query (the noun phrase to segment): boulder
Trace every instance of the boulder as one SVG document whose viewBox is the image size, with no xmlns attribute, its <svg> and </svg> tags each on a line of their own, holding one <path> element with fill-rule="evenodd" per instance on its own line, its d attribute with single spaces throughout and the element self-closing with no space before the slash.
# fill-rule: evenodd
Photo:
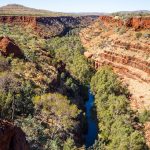
<svg viewBox="0 0 150 150">
<path fill-rule="evenodd" d="M 29 150 L 29 146 L 26 140 L 25 133 L 21 130 L 22 129 L 18 127 L 9 122 L 5 121 L 0 119 L 0 150 Z"/>
<path fill-rule="evenodd" d="M 23 54 L 21 50 L 15 43 L 15 42 L 8 37 L 0 37 L 0 51 L 2 55 L 8 57 L 6 56 L 13 55 L 15 57 L 22 58 L 23 56 Z"/>
</svg>

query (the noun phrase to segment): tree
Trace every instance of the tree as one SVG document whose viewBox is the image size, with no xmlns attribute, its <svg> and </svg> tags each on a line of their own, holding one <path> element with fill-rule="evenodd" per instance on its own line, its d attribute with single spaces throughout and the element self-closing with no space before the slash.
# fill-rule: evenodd
<svg viewBox="0 0 150 150">
<path fill-rule="evenodd" d="M 30 116 L 26 117 L 28 118 L 21 119 L 16 121 L 17 125 L 18 123 L 19 125 L 23 130 L 26 133 L 27 137 L 27 141 L 28 141 L 30 145 L 30 149 L 33 150 L 42 150 L 40 149 L 49 150 L 60 150 L 61 144 L 61 142 L 60 144 L 58 138 L 52 139 L 50 135 L 51 134 L 50 129 L 43 125 L 40 120 L 36 119 L 37 118 L 33 118 Z"/>
<path fill-rule="evenodd" d="M 90 81 L 91 75 L 93 72 L 93 71 L 87 61 L 83 55 L 84 50 L 81 44 L 80 39 L 76 36 L 68 36 L 70 37 L 57 38 L 54 44 L 56 49 L 55 50 L 55 56 L 57 60 L 63 61 L 66 65 L 67 70 L 68 70 L 73 77 L 77 80 L 78 80 L 82 83 L 88 83 Z"/>
<path fill-rule="evenodd" d="M 121 82 L 117 79 L 117 77 L 111 69 L 112 68 L 104 67 L 97 71 L 97 73 L 92 77 L 91 82 L 91 89 L 93 93 L 95 96 L 95 102 L 97 114 L 98 122 L 98 126 L 100 131 L 99 138 L 97 143 L 100 143 L 102 149 L 112 150 L 113 149 L 121 150 L 136 149 L 146 149 L 146 147 L 145 140 L 141 132 L 134 129 L 132 125 L 133 123 L 133 114 L 136 115 L 130 109 L 129 103 L 128 100 L 128 92 L 126 88 L 127 87 L 122 86 Z"/>
<path fill-rule="evenodd" d="M 78 109 L 76 105 L 72 104 L 70 104 L 70 102 L 66 97 L 62 95 L 57 93 L 51 94 L 49 94 L 51 93 L 40 96 L 36 96 L 34 99 L 35 108 L 39 115 L 44 117 L 42 118 L 48 120 L 52 120 L 53 124 L 52 122 L 53 129 L 54 134 L 58 132 L 58 131 L 62 131 L 65 133 L 67 133 L 67 131 L 76 130 L 77 126 L 78 126 L 78 122 L 76 120 L 79 114 L 80 114 L 80 110 Z"/>
<path fill-rule="evenodd" d="M 13 119 L 18 115 L 26 115 L 33 114 L 34 108 L 32 101 L 32 98 L 34 94 L 33 87 L 31 83 L 27 81 L 28 82 L 19 80 L 12 74 L 6 75 L 4 72 L 4 74 L 0 76 L 0 103 L 1 117 L 4 118 Z"/>
<path fill-rule="evenodd" d="M 15 104 L 16 109 L 15 107 L 16 116 L 17 115 L 26 115 L 33 114 L 34 110 L 34 106 L 32 100 L 32 99 L 35 94 L 33 89 L 34 89 L 32 84 L 28 81 L 24 82 L 22 82 L 20 86 L 19 92 L 16 94 L 15 99 L 16 99 Z"/>
<path fill-rule="evenodd" d="M 129 149 L 135 150 L 139 150 L 143 149 L 144 150 L 148 150 L 147 146 L 145 146 L 145 140 L 142 134 L 143 133 L 141 133 L 138 131 L 134 131 L 130 136 L 129 145 Z"/>
<path fill-rule="evenodd" d="M 124 94 L 128 94 L 127 89 L 122 86 L 121 87 L 121 82 L 118 80 L 116 79 L 118 78 L 116 74 L 112 71 L 112 68 L 105 66 L 107 67 L 104 67 L 97 71 L 95 75 L 92 77 L 90 85 L 91 87 L 92 92 L 96 95 L 98 93 L 102 93 L 100 94 L 106 93 L 110 94 L 115 93 L 117 95 L 119 95 L 123 93 Z"/>
<path fill-rule="evenodd" d="M 64 150 L 77 150 L 77 147 L 76 147 L 73 139 L 69 138 L 68 138 L 64 144 L 63 149 Z"/>
<path fill-rule="evenodd" d="M 69 69 L 72 75 L 82 83 L 88 83 L 90 81 L 92 70 L 90 70 L 90 67 L 84 57 L 85 56 L 79 55 L 77 52 L 73 58 L 72 63 L 69 64 Z"/>
</svg>

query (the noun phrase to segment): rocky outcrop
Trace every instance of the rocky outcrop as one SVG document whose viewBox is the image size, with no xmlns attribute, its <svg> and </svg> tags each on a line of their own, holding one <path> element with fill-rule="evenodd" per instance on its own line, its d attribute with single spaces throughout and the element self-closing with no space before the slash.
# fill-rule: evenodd
<svg viewBox="0 0 150 150">
<path fill-rule="evenodd" d="M 2 55 L 8 57 L 6 56 L 13 55 L 15 57 L 22 58 L 23 56 L 23 54 L 19 47 L 15 44 L 13 40 L 12 40 L 8 37 L 0 37 L 0 52 Z"/>
<path fill-rule="evenodd" d="M 102 21 L 103 24 L 107 27 L 115 26 L 119 26 L 119 27 L 124 25 L 123 19 L 122 21 L 121 19 L 110 16 L 101 16 L 99 17 L 100 21 Z"/>
<path fill-rule="evenodd" d="M 126 63 L 127 62 L 124 58 L 118 57 L 116 61 L 112 61 L 112 59 L 115 60 L 115 58 L 116 57 L 105 54 L 101 54 L 102 58 L 101 56 L 100 59 L 95 60 L 93 66 L 97 69 L 98 69 L 103 66 L 111 66 L 113 68 L 114 72 L 118 74 L 120 77 L 121 78 L 126 78 L 124 77 L 140 81 L 141 82 L 143 82 L 150 83 L 150 76 L 149 78 L 147 74 L 145 78 L 145 73 L 144 71 L 140 71 L 140 72 L 132 67 L 132 64 L 129 68 L 128 64 L 127 66 Z M 122 62 L 124 63 L 121 63 Z"/>
<path fill-rule="evenodd" d="M 123 48 L 127 50 L 134 51 L 134 52 L 138 52 L 143 51 L 141 52 L 148 53 L 149 55 L 150 49 L 150 43 L 144 44 L 144 46 L 141 45 L 136 43 L 125 42 L 120 40 L 116 40 L 115 42 L 114 40 L 114 45 L 113 45 L 116 49 L 118 47 Z"/>
<path fill-rule="evenodd" d="M 26 16 L 0 16 L 0 23 L 8 24 L 17 25 L 24 25 L 22 26 L 27 25 L 36 26 L 36 17 Z"/>
<path fill-rule="evenodd" d="M 119 63 L 125 65 L 131 66 L 131 67 L 139 69 L 149 74 L 150 76 L 150 63 L 149 63 L 145 61 L 140 60 L 136 58 L 129 56 L 127 56 L 123 55 L 108 51 L 104 51 L 104 53 L 102 53 L 98 56 L 100 56 L 100 58 L 109 60 L 110 61 L 115 63 Z"/>
<path fill-rule="evenodd" d="M 150 17 L 134 17 L 136 18 L 131 18 L 126 21 L 126 25 L 127 27 L 131 27 L 137 29 L 150 29 Z"/>
<path fill-rule="evenodd" d="M 66 34 L 72 29 L 82 27 L 80 28 L 86 27 L 92 23 L 98 17 L 94 16 L 89 16 L 75 17 L 69 16 L 51 17 L 40 17 L 22 16 L 0 16 L 0 23 L 3 24 L 17 25 L 19 26 L 26 27 L 31 26 L 29 27 L 36 31 L 39 35 L 46 38 L 50 38 L 56 36 L 61 36 Z"/>
<path fill-rule="evenodd" d="M 27 142 L 25 137 L 25 133 L 18 127 L 14 126 L 13 124 L 6 121 L 0 120 L 0 150 L 29 150 L 29 146 Z"/>
<path fill-rule="evenodd" d="M 122 26 L 129 27 L 133 28 L 137 30 L 138 29 L 150 29 L 150 17 L 135 17 L 129 18 L 125 20 L 120 19 L 120 17 L 116 16 L 117 17 L 107 16 L 102 16 L 99 18 L 106 27 L 115 26 L 121 27 Z"/>
</svg>

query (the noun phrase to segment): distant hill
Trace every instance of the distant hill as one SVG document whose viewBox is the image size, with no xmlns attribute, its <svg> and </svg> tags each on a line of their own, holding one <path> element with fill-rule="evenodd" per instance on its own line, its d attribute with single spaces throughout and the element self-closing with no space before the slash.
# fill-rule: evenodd
<svg viewBox="0 0 150 150">
<path fill-rule="evenodd" d="M 126 15 L 126 16 L 130 15 L 129 16 L 131 15 L 132 16 L 145 16 L 150 15 L 150 11 L 148 10 L 139 10 L 135 11 L 121 11 L 112 13 L 112 15 L 117 15 L 122 16 Z"/>
<path fill-rule="evenodd" d="M 0 7 L 0 13 L 1 17 L 3 15 L 15 16 L 14 15 L 18 16 L 19 15 L 34 16 L 96 16 L 107 15 L 104 13 L 99 13 L 95 12 L 91 13 L 87 12 L 83 13 L 69 13 L 55 12 L 46 10 L 31 8 L 21 5 L 17 4 L 8 4 L 8 5 Z"/>
<path fill-rule="evenodd" d="M 65 16 L 70 14 L 58 12 L 54 12 L 46 10 L 37 9 L 26 7 L 22 5 L 14 4 L 10 4 L 5 6 L 0 7 L 0 15 L 28 15 L 32 16 L 30 15 L 35 16 L 58 16 L 62 15 L 60 16 L 65 15 Z"/>
<path fill-rule="evenodd" d="M 79 13 L 70 13 L 73 14 L 81 16 L 100 16 L 109 15 L 109 13 L 105 13 L 97 12 L 83 12 Z"/>
<path fill-rule="evenodd" d="M 46 10 L 31 8 L 21 5 L 17 4 L 8 4 L 8 5 L 0 7 L 0 15 L 3 16 L 1 15 L 16 16 L 22 15 L 29 16 L 94 16 L 111 15 L 118 15 L 122 16 L 127 15 L 150 15 L 150 11 L 146 10 L 134 11 L 122 11 L 111 13 L 92 12 L 85 12 L 81 13 L 83 12 L 76 13 L 70 12 L 72 13 L 55 12 Z"/>
</svg>

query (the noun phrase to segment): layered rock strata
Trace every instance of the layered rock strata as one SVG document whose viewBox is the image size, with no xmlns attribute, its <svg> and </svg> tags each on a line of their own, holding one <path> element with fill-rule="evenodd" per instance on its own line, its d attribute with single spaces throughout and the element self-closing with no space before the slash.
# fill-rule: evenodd
<svg viewBox="0 0 150 150">
<path fill-rule="evenodd" d="M 84 57 L 86 57 L 94 62 L 93 66 L 97 69 L 102 66 L 107 65 L 111 66 L 114 70 L 119 76 L 125 84 L 127 84 L 132 96 L 131 97 L 132 100 L 131 103 L 132 108 L 140 110 L 143 109 L 150 109 L 150 101 L 149 103 L 150 97 L 150 43 L 148 35 L 150 35 L 150 16 L 144 17 L 139 17 L 129 18 L 123 21 L 119 16 L 114 17 L 110 16 L 101 16 L 90 26 L 84 29 L 80 33 L 80 37 L 82 42 L 84 46 L 87 50 Z"/>
<path fill-rule="evenodd" d="M 0 16 L 0 24 L 5 24 L 16 25 L 33 29 L 33 30 L 41 36 L 42 36 L 46 38 L 50 38 L 56 36 L 62 36 L 68 33 L 71 29 L 87 27 L 89 25 L 98 17 L 94 16 L 89 16 L 75 17 L 69 16 L 51 17 L 45 17 L 19 16 Z"/>
</svg>

